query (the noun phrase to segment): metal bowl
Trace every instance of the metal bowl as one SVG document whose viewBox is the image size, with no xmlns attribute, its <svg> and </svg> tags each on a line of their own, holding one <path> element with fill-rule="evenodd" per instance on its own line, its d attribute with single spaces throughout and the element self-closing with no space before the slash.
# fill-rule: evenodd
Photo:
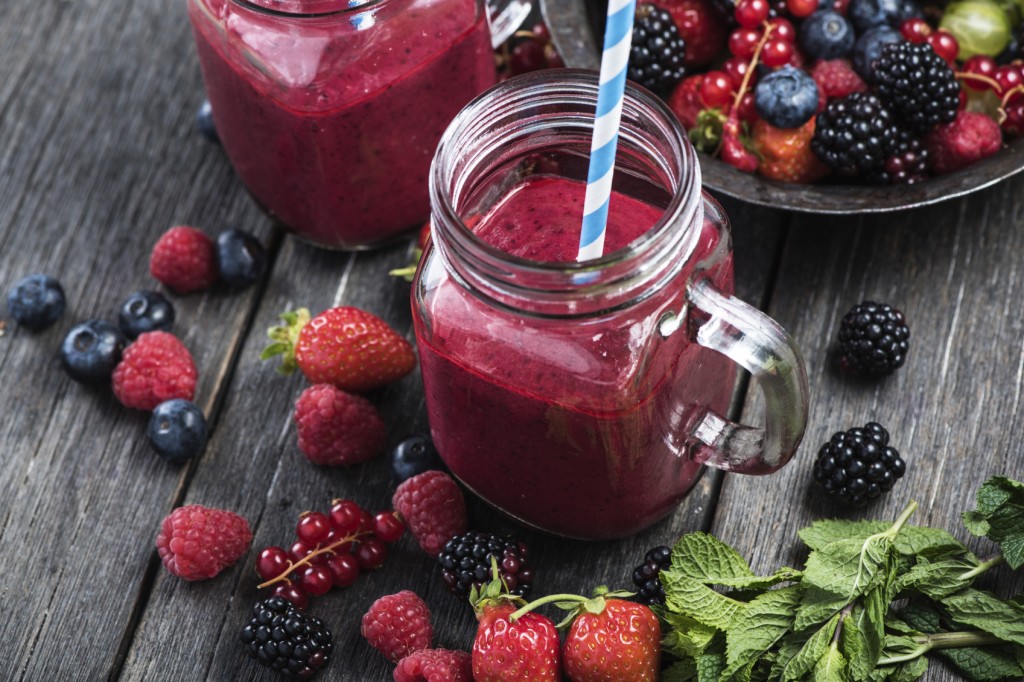
<svg viewBox="0 0 1024 682">
<path fill-rule="evenodd" d="M 699 153 L 704 186 L 717 192 L 753 204 L 808 213 L 841 214 L 887 212 L 923 206 L 962 196 L 992 185 L 1024 170 L 1024 137 L 1020 137 L 994 155 L 960 171 L 931 178 L 924 182 L 910 185 L 868 186 L 829 184 L 796 184 L 773 181 L 754 174 L 743 173 L 722 161 Z M 597 69 L 599 65 L 599 52 L 595 38 L 591 11 L 603 12 L 605 4 L 596 0 L 540 0 L 541 10 L 555 46 L 568 67 Z"/>
</svg>

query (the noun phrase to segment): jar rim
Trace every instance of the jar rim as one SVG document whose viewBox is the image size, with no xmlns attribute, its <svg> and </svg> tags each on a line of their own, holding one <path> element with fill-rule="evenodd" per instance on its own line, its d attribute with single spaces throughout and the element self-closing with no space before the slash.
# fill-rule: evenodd
<svg viewBox="0 0 1024 682">
<path fill-rule="evenodd" d="M 316 17 L 359 12 L 387 2 L 387 0 L 232 0 L 236 3 L 250 7 L 258 11 L 293 17 Z"/>
</svg>

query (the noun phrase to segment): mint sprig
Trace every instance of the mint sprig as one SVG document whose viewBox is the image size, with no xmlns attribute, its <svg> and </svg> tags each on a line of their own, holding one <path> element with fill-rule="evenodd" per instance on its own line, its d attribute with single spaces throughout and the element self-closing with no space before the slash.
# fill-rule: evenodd
<svg viewBox="0 0 1024 682">
<path fill-rule="evenodd" d="M 674 547 L 670 567 L 660 573 L 666 594 L 664 652 L 678 660 L 666 668 L 663 679 L 673 682 L 737 682 L 821 680 L 827 682 L 907 682 L 918 679 L 927 670 L 929 654 L 941 655 L 973 681 L 1024 678 L 1024 597 L 1004 600 L 973 587 L 975 579 L 1003 562 L 1015 567 L 1024 563 L 1024 485 L 1001 476 L 987 482 L 978 493 L 978 509 L 963 515 L 969 530 L 999 543 L 1002 552 L 982 561 L 946 530 L 907 525 L 918 505 L 912 501 L 893 522 L 822 520 L 798 532 L 811 551 L 803 571 L 785 567 L 768 576 L 756 576 L 740 553 L 709 534 L 686 534 Z"/>
</svg>

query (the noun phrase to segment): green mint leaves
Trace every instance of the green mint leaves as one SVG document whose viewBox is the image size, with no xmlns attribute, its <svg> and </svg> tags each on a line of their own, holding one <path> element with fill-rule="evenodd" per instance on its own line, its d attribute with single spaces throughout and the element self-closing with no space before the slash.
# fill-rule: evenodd
<svg viewBox="0 0 1024 682">
<path fill-rule="evenodd" d="M 682 537 L 673 549 L 671 566 L 660 574 L 666 593 L 664 653 L 676 659 L 662 677 L 670 682 L 803 682 L 907 682 L 920 678 L 928 667 L 927 653 L 941 656 L 972 680 L 1024 679 L 1024 597 L 1004 600 L 973 587 L 975 578 L 1003 562 L 1015 568 L 1024 563 L 1024 484 L 1001 477 L 989 480 L 978 493 L 978 509 L 963 515 L 969 531 L 999 543 L 1003 553 L 982 561 L 946 530 L 906 525 L 918 505 L 911 502 L 894 522 L 824 520 L 798 532 L 811 551 L 803 571 L 785 567 L 768 576 L 756 575 L 741 554 L 711 535 L 696 532 Z"/>
</svg>

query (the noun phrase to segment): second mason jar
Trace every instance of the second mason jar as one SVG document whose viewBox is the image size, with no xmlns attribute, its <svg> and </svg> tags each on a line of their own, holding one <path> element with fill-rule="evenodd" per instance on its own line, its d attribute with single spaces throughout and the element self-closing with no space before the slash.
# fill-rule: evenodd
<svg viewBox="0 0 1024 682">
<path fill-rule="evenodd" d="M 767 474 L 787 463 L 801 440 L 807 415 L 807 381 L 800 355 L 787 334 L 769 317 L 733 297 L 732 253 L 726 216 L 702 190 L 696 156 L 677 120 L 662 103 L 644 91 L 628 86 L 607 227 L 606 256 L 576 263 L 597 88 L 596 74 L 563 69 L 522 76 L 493 87 L 458 114 L 439 146 L 431 174 L 432 238 L 414 282 L 413 313 L 430 424 L 435 444 L 454 475 L 491 504 L 526 523 L 569 537 L 600 539 L 630 535 L 669 513 L 694 485 L 704 464 L 742 473 Z M 737 364 L 752 372 L 765 396 L 765 426 L 745 426 L 726 419 Z"/>
<path fill-rule="evenodd" d="M 428 216 L 428 170 L 436 145 L 449 122 L 464 104 L 495 82 L 495 70 L 483 0 L 189 0 L 189 11 L 217 133 L 238 175 L 256 200 L 279 221 L 310 241 L 332 248 L 355 249 L 374 247 L 423 222 Z"/>
</svg>

